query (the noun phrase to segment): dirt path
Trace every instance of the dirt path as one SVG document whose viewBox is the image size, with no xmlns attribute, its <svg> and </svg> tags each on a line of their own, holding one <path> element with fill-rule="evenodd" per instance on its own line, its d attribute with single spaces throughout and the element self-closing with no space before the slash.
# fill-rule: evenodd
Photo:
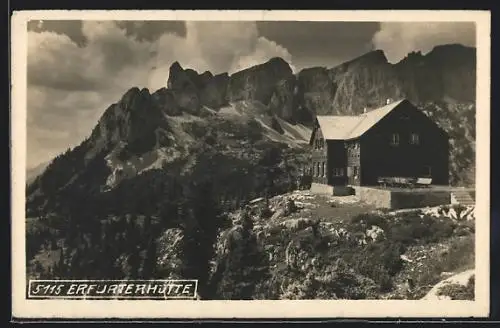
<svg viewBox="0 0 500 328">
<path fill-rule="evenodd" d="M 437 295 L 439 289 L 443 286 L 449 283 L 453 283 L 460 284 L 465 286 L 472 275 L 474 275 L 475 270 L 471 269 L 457 274 L 450 277 L 440 282 L 433 287 L 421 300 L 437 300 L 450 299 L 446 296 Z"/>
</svg>

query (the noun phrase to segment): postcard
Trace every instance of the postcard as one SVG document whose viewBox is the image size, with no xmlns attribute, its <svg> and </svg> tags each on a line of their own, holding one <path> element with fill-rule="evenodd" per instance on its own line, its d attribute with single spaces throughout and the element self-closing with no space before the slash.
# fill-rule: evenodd
<svg viewBox="0 0 500 328">
<path fill-rule="evenodd" d="M 489 214 L 490 13 L 486 11 L 162 11 L 41 11 L 15 11 L 12 17 L 11 67 L 12 101 L 11 116 L 12 174 L 12 292 L 13 316 L 18 319 L 128 318 L 132 319 L 323 318 L 486 317 L 489 312 Z"/>
</svg>

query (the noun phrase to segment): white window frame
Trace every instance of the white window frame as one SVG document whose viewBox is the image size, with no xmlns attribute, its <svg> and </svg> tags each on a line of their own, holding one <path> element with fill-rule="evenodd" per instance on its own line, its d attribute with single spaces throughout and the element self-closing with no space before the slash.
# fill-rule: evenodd
<svg viewBox="0 0 500 328">
<path fill-rule="evenodd" d="M 398 133 L 393 133 L 391 137 L 391 145 L 394 146 L 398 146 L 400 141 L 400 138 Z"/>
<path fill-rule="evenodd" d="M 358 178 L 359 178 L 359 167 L 357 166 L 353 166 L 353 177 Z"/>
<path fill-rule="evenodd" d="M 418 145 L 420 144 L 420 140 L 419 135 L 418 133 L 412 133 L 410 137 L 410 143 L 414 145 Z"/>
</svg>

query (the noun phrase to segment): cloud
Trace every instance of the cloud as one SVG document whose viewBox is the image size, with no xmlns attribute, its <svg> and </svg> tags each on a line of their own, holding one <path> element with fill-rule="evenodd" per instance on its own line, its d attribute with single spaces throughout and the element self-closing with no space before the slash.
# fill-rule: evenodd
<svg viewBox="0 0 500 328">
<path fill-rule="evenodd" d="M 186 33 L 185 37 L 169 34 L 162 35 L 158 41 L 156 66 L 159 70 L 163 69 L 162 74 L 168 78 L 168 69 L 174 58 L 185 68 L 191 68 L 201 72 L 208 70 L 215 74 L 226 72 L 232 73 L 265 62 L 274 57 L 282 57 L 292 66 L 292 57 L 287 49 L 272 41 L 260 36 L 255 22 L 207 22 L 186 22 Z M 150 82 L 154 87 L 158 81 L 154 80 Z"/>
<path fill-rule="evenodd" d="M 269 59 L 270 54 L 274 54 L 274 57 L 281 57 L 290 64 L 291 68 L 295 73 L 296 69 L 292 63 L 292 59 L 291 55 L 286 48 L 281 46 L 275 42 L 267 39 L 263 37 L 259 37 L 256 42 L 255 49 L 252 53 L 248 55 L 244 55 L 237 57 L 231 68 L 232 72 L 263 63 Z"/>
<path fill-rule="evenodd" d="M 102 21 L 63 22 L 64 26 L 48 21 L 32 21 L 28 33 L 28 159 L 28 167 L 32 167 L 53 157 L 66 149 L 77 145 L 87 136 L 105 109 L 120 98 L 131 86 L 146 87 L 153 91 L 166 86 L 170 65 L 175 61 L 179 61 L 183 67 L 195 69 L 200 72 L 208 70 L 215 74 L 240 70 L 266 61 L 273 57 L 281 56 L 290 63 L 292 58 L 287 49 L 259 35 L 255 22 L 186 22 L 185 33 L 177 33 L 167 29 L 162 34 L 160 30 L 168 25 L 145 23 Z M 63 32 L 67 26 L 74 33 L 77 25 L 80 29 L 77 43 L 74 37 Z M 155 36 L 148 37 L 149 31 Z M 174 29 L 180 30 L 177 24 Z"/>
<path fill-rule="evenodd" d="M 413 22 L 409 23 L 405 22 L 385 22 L 380 24 L 380 28 L 374 35 L 372 41 L 373 45 L 378 49 L 384 50 L 386 56 L 391 63 L 397 62 L 405 57 L 409 52 L 416 51 L 420 51 L 424 54 L 430 51 L 434 46 L 443 44 L 458 43 L 468 46 L 475 46 L 475 27 L 474 23 L 464 22 Z"/>
</svg>

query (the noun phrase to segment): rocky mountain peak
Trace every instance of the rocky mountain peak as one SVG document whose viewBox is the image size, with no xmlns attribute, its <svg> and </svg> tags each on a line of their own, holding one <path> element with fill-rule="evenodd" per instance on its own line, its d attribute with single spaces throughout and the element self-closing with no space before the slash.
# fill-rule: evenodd
<svg viewBox="0 0 500 328">
<path fill-rule="evenodd" d="M 183 69 L 179 62 L 177 61 L 176 61 L 172 63 L 170 67 L 169 71 L 172 72 L 182 71 Z"/>
<path fill-rule="evenodd" d="M 128 111 L 144 110 L 144 104 L 149 101 L 150 93 L 148 89 L 146 88 L 139 89 L 138 87 L 133 87 L 126 92 L 118 103 L 119 106 L 125 111 L 130 110 Z"/>
<path fill-rule="evenodd" d="M 387 64 L 388 64 L 388 60 L 386 56 L 384 51 L 380 49 L 378 49 L 369 52 L 352 60 L 352 61 L 345 63 L 348 64 L 374 65 Z"/>
<path fill-rule="evenodd" d="M 229 101 L 250 100 L 255 100 L 260 102 L 265 105 L 269 103 L 278 83 L 283 80 L 293 79 L 293 72 L 288 63 L 281 58 L 275 57 L 262 64 L 251 67 L 233 74 L 230 76 L 229 91 Z"/>
<path fill-rule="evenodd" d="M 280 57 L 274 57 L 269 60 L 268 60 L 267 64 L 270 65 L 277 67 L 281 67 L 285 69 L 289 69 L 291 70 L 289 63 L 287 61 Z"/>
<path fill-rule="evenodd" d="M 133 87 L 128 90 L 125 93 L 122 97 L 120 101 L 120 103 L 124 104 L 128 104 L 131 103 L 132 99 L 133 99 L 140 93 L 140 89 L 137 87 Z"/>
</svg>

